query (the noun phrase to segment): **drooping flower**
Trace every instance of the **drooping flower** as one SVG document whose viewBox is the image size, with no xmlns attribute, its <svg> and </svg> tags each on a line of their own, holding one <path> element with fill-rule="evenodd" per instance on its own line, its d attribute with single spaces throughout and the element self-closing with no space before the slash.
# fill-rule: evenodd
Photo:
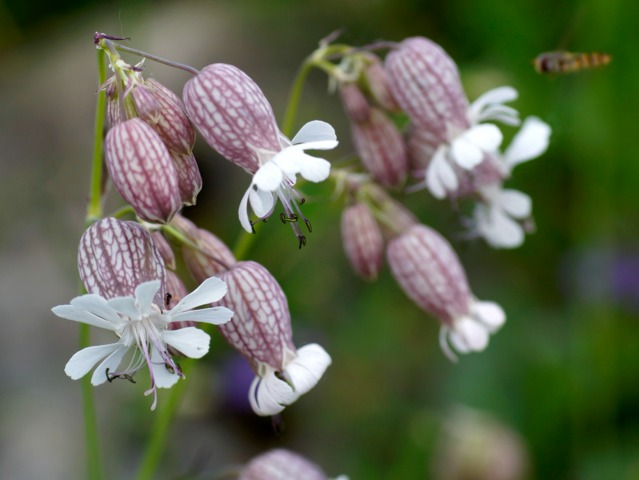
<svg viewBox="0 0 639 480">
<path fill-rule="evenodd" d="M 330 172 L 330 162 L 307 154 L 306 150 L 325 150 L 334 148 L 338 144 L 333 128 L 325 122 L 313 121 L 306 124 L 292 140 L 287 139 L 279 130 L 270 104 L 257 84 L 237 67 L 225 64 L 214 64 L 206 67 L 185 85 L 183 97 L 188 114 L 209 145 L 226 158 L 254 175 L 251 183 L 240 204 L 239 213 L 240 222 L 246 231 L 252 232 L 253 228 L 247 210 L 249 203 L 257 218 L 264 219 L 271 216 L 278 198 L 285 209 L 281 220 L 290 222 L 300 242 L 300 246 L 306 241 L 299 226 L 300 220 L 310 228 L 310 224 L 298 208 L 304 199 L 294 188 L 298 174 L 308 181 L 320 182 L 326 179 Z"/>
<path fill-rule="evenodd" d="M 484 350 L 488 344 L 489 336 L 502 326 L 505 320 L 505 315 L 499 304 L 477 300 L 470 291 L 465 273 L 456 255 L 446 240 L 439 233 L 424 225 L 415 225 L 389 242 L 387 249 L 387 259 L 393 275 L 402 289 L 419 307 L 435 316 L 441 323 L 440 344 L 445 354 L 453 361 L 457 359 L 450 348 L 449 343 L 460 353 L 465 353 Z"/>
<path fill-rule="evenodd" d="M 502 135 L 499 129 L 487 121 L 498 121 L 510 125 L 517 125 L 519 121 L 517 111 L 503 104 L 517 98 L 517 91 L 511 87 L 501 87 L 485 93 L 469 106 L 454 62 L 440 46 L 425 38 L 415 37 L 404 40 L 387 55 L 385 63 L 389 78 L 389 86 L 398 103 L 408 114 L 415 130 L 425 129 L 427 133 L 416 137 L 427 140 L 427 148 L 434 151 L 425 173 L 425 185 L 436 198 L 443 198 L 448 195 L 455 195 L 459 187 L 459 180 L 455 168 L 471 170 L 481 163 L 487 154 L 495 152 L 501 143 Z"/>
<path fill-rule="evenodd" d="M 364 203 L 356 203 L 344 209 L 341 219 L 341 225 L 342 241 L 347 258 L 353 269 L 358 275 L 366 280 L 375 280 L 382 266 L 384 241 L 381 230 L 369 209 Z"/>
<path fill-rule="evenodd" d="M 291 322 L 286 296 L 274 277 L 260 264 L 250 261 L 235 263 L 231 269 L 219 275 L 228 284 L 228 294 L 218 303 L 229 308 L 235 312 L 234 320 L 219 327 L 228 342 L 248 360 L 256 374 L 249 392 L 249 401 L 255 413 L 264 416 L 277 414 L 315 386 L 331 362 L 331 358 L 319 344 L 310 344 L 298 349 L 293 345 Z"/>
<path fill-rule="evenodd" d="M 243 468 L 237 480 L 328 480 L 328 478 L 319 466 L 298 454 L 286 449 L 274 449 L 255 457 Z M 336 480 L 349 480 L 343 475 L 336 478 Z"/>
<path fill-rule="evenodd" d="M 113 331 L 119 339 L 115 343 L 85 348 L 72 356 L 65 368 L 67 375 L 73 379 L 81 378 L 95 367 L 91 382 L 95 386 L 119 377 L 131 380 L 142 367 L 148 366 L 151 378 L 151 386 L 145 394 L 154 394 L 153 410 L 157 402 L 157 388 L 170 388 L 183 374 L 179 366 L 173 359 L 169 347 L 190 358 L 200 358 L 208 352 L 210 337 L 204 332 L 191 326 L 174 330 L 172 324 L 184 325 L 186 321 L 221 324 L 229 321 L 233 313 L 223 306 L 193 310 L 194 308 L 220 300 L 226 292 L 226 285 L 219 278 L 209 278 L 193 292 L 183 298 L 169 310 L 170 300 L 165 294 L 166 275 L 163 261 L 150 235 L 138 224 L 107 218 L 93 224 L 85 233 L 80 243 L 78 258 L 80 274 L 88 294 L 77 297 L 68 304 L 54 307 L 52 312 L 60 317 Z M 119 368 L 124 361 L 127 366 Z"/>
<path fill-rule="evenodd" d="M 137 286 L 133 296 L 115 297 L 108 299 L 95 294 L 87 294 L 71 300 L 70 304 L 53 307 L 52 312 L 60 317 L 113 331 L 119 339 L 115 343 L 85 348 L 73 355 L 65 367 L 65 373 L 74 380 L 81 378 L 96 366 L 90 383 L 95 386 L 117 378 L 131 379 L 144 365 L 148 366 L 151 379 L 151 388 L 144 393 L 155 395 L 151 410 L 155 409 L 157 402 L 157 388 L 171 388 L 184 375 L 168 351 L 169 345 L 189 358 L 200 358 L 208 352 L 210 339 L 208 334 L 194 327 L 189 327 L 172 330 L 169 325 L 174 322 L 193 321 L 218 325 L 228 322 L 233 315 L 231 311 L 223 307 L 214 307 L 197 310 L 193 308 L 219 300 L 226 293 L 226 286 L 221 280 L 212 277 L 183 299 L 171 310 L 163 310 L 163 306 L 154 303 L 153 299 L 160 289 L 160 280 L 145 282 Z M 124 356 L 133 349 L 134 353 L 125 368 L 120 369 Z"/>
</svg>

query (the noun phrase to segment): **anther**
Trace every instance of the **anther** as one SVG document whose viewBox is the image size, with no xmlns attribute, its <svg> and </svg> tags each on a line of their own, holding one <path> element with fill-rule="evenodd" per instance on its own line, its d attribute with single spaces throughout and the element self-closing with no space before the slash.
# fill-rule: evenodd
<svg viewBox="0 0 639 480">
<path fill-rule="evenodd" d="M 299 245 L 299 249 L 306 245 L 306 237 L 303 235 L 298 235 Z"/>
<path fill-rule="evenodd" d="M 304 218 L 304 222 L 310 234 L 311 232 L 312 234 L 312 226 L 310 221 L 306 218 Z"/>
<path fill-rule="evenodd" d="M 280 220 L 284 223 L 295 223 L 297 222 L 299 218 L 297 214 L 292 213 L 290 216 L 286 216 L 284 212 L 280 213 Z"/>
</svg>

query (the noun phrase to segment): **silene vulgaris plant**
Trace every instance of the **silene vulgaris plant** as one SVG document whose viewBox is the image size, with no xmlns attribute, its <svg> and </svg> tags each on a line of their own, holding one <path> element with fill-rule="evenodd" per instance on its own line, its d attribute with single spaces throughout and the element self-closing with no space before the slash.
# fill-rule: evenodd
<svg viewBox="0 0 639 480">
<path fill-rule="evenodd" d="M 140 371 L 148 372 L 152 411 L 163 402 L 159 389 L 173 389 L 171 404 L 176 404 L 180 392 L 173 387 L 195 366 L 187 359 L 199 359 L 209 352 L 213 324 L 250 365 L 256 376 L 246 394 L 254 413 L 263 416 L 277 415 L 318 384 L 332 361 L 328 352 L 316 342 L 297 348 L 293 341 L 294 312 L 290 312 L 286 295 L 275 276 L 255 259 L 245 258 L 248 241 L 256 241 L 269 230 L 255 225 L 275 214 L 292 229 L 301 256 L 312 248 L 310 219 L 303 214 L 303 181 L 334 183 L 336 200 L 342 208 L 341 233 L 346 258 L 357 277 L 374 283 L 387 262 L 394 280 L 410 301 L 441 323 L 440 346 L 447 357 L 485 350 L 491 337 L 504 323 L 507 315 L 497 303 L 478 300 L 473 294 L 463 267 L 447 239 L 422 221 L 401 202 L 407 194 L 470 202 L 470 216 L 460 219 L 470 238 L 481 238 L 492 248 L 516 248 L 523 243 L 532 226 L 532 203 L 529 195 L 504 187 L 516 165 L 541 155 L 548 146 L 551 127 L 532 115 L 521 122 L 512 104 L 519 93 L 511 86 L 497 86 L 471 102 L 465 93 L 456 64 L 440 45 L 421 37 L 357 47 L 324 40 L 304 62 L 295 83 L 281 128 L 266 97 L 255 80 L 237 66 L 215 62 L 200 70 L 128 47 L 124 39 L 95 33 L 100 75 L 93 170 L 85 231 L 78 244 L 78 270 L 85 291 L 68 303 L 52 308 L 54 315 L 82 324 L 82 349 L 71 356 L 63 371 L 71 378 L 96 386 L 122 379 L 135 383 Z M 193 149 L 197 134 L 218 154 L 247 172 L 246 191 L 238 193 L 238 231 L 246 237 L 241 250 L 232 251 L 215 233 L 197 226 L 185 216 L 203 185 Z M 290 135 L 306 75 L 315 68 L 323 71 L 349 122 L 354 152 L 351 161 L 335 166 L 324 156 L 339 146 L 336 132 L 325 119 L 309 119 L 295 135 Z M 327 478 L 319 467 L 290 451 L 275 450 L 249 462 L 239 478 Z M 180 95 L 147 74 L 148 61 L 158 61 L 186 71 L 190 75 Z M 99 478 L 100 466 L 91 389 L 83 388 L 90 473 Z M 107 179 L 127 205 L 117 212 L 103 213 Z M 90 346 L 87 325 L 115 333 L 112 343 Z M 505 149 L 501 126 L 518 129 Z M 175 409 L 158 409 L 158 422 L 166 423 Z M 159 456 L 143 464 L 150 479 Z M 181 255 L 184 269 L 176 269 L 176 255 Z M 131 64 L 122 54 L 140 59 Z"/>
</svg>

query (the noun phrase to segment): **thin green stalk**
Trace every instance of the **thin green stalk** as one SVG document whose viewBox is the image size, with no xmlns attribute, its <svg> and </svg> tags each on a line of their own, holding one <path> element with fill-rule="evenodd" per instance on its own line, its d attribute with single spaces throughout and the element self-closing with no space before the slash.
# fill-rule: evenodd
<svg viewBox="0 0 639 480">
<path fill-rule="evenodd" d="M 87 206 L 86 221 L 87 225 L 100 218 L 102 214 L 102 170 L 103 132 L 106 107 L 106 99 L 103 92 L 98 92 L 96 104 L 96 112 L 94 128 L 94 143 L 89 195 L 89 201 Z M 85 435 L 87 469 L 88 479 L 93 480 L 99 480 L 103 479 L 96 411 L 95 407 L 91 377 L 87 375 L 81 381 Z M 79 344 L 82 349 L 90 346 L 90 329 L 88 324 L 80 324 Z M 98 50 L 98 68 L 100 85 L 106 81 L 106 66 L 103 52 Z"/>
<path fill-rule="evenodd" d="M 313 67 L 313 64 L 309 57 L 302 65 L 298 72 L 292 87 L 282 126 L 282 132 L 285 136 L 290 137 L 292 131 L 295 118 L 299 105 L 304 84 L 309 73 Z"/>
</svg>

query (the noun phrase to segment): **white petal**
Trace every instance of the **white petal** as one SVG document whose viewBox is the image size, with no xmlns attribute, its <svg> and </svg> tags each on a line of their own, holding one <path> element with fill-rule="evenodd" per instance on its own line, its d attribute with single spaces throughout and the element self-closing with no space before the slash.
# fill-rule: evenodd
<svg viewBox="0 0 639 480">
<path fill-rule="evenodd" d="M 452 159 L 454 160 L 456 164 L 465 169 L 470 170 L 483 161 L 484 152 L 474 143 L 464 136 L 460 136 L 452 142 L 450 151 Z"/>
<path fill-rule="evenodd" d="M 59 317 L 86 324 L 113 331 L 117 329 L 121 323 L 119 320 L 116 325 L 115 320 L 106 320 L 88 312 L 83 308 L 76 307 L 71 305 L 61 305 L 52 308 L 52 312 Z"/>
<path fill-rule="evenodd" d="M 187 357 L 194 358 L 201 358 L 209 351 L 210 337 L 206 332 L 194 327 L 187 327 L 175 330 L 167 330 L 163 332 L 162 337 L 166 344 L 171 345 Z"/>
<path fill-rule="evenodd" d="M 336 144 L 327 148 L 334 148 L 337 144 L 337 139 L 335 131 L 331 125 L 322 121 L 315 120 L 307 123 L 302 127 L 292 140 L 293 145 L 314 142 L 333 142 Z M 313 147 L 307 147 L 305 148 L 324 149 L 321 147 L 315 146 Z"/>
<path fill-rule="evenodd" d="M 482 113 L 480 120 L 481 122 L 492 121 L 498 121 L 505 124 L 513 126 L 518 126 L 520 122 L 518 111 L 511 107 L 499 104 L 489 105 Z"/>
<path fill-rule="evenodd" d="M 91 383 L 92 385 L 97 386 L 108 380 L 106 372 L 108 368 L 110 373 L 116 372 L 125 354 L 129 351 L 129 347 L 123 346 L 112 353 L 97 367 L 92 376 Z"/>
<path fill-rule="evenodd" d="M 137 306 L 134 298 L 130 296 L 125 296 L 121 297 L 115 297 L 107 300 L 108 305 L 122 315 L 131 319 L 136 319 L 140 318 L 140 311 Z"/>
<path fill-rule="evenodd" d="M 462 353 L 467 353 L 471 351 L 482 351 L 488 346 L 489 334 L 486 328 L 478 322 L 468 317 L 463 317 L 455 321 L 455 329 L 451 331 L 449 337 L 451 342 L 455 349 Z"/>
<path fill-rule="evenodd" d="M 184 297 L 169 313 L 174 321 L 174 315 L 207 304 L 220 300 L 227 293 L 227 286 L 224 281 L 216 277 L 210 277 L 203 282 L 193 291 Z"/>
<path fill-rule="evenodd" d="M 238 210 L 238 214 L 240 222 L 245 231 L 249 233 L 253 233 L 253 229 L 250 221 L 248 215 L 248 201 L 249 195 L 252 189 L 252 183 L 249 189 L 245 193 L 242 199 Z"/>
<path fill-rule="evenodd" d="M 317 344 L 309 344 L 297 350 L 297 357 L 287 365 L 285 369 L 285 374 L 293 385 L 298 396 L 304 394 L 314 387 L 323 375 L 326 369 L 331 363 L 331 358 L 325 350 Z"/>
<path fill-rule="evenodd" d="M 192 321 L 217 325 L 220 325 L 228 322 L 233 316 L 233 311 L 232 311 L 225 307 L 213 307 L 211 308 L 207 308 L 182 312 L 175 315 L 171 315 L 169 322 L 188 321 Z"/>
<path fill-rule="evenodd" d="M 327 160 L 311 156 L 305 154 L 299 165 L 299 172 L 303 178 L 309 181 L 317 183 L 321 182 L 327 179 L 330 173 L 331 165 Z"/>
<path fill-rule="evenodd" d="M 493 208 L 480 205 L 475 211 L 475 219 L 478 231 L 488 244 L 495 248 L 515 248 L 521 245 L 524 240 L 524 232 L 521 225 L 508 216 L 499 208 Z"/>
<path fill-rule="evenodd" d="M 482 150 L 486 152 L 493 152 L 497 150 L 503 140 L 503 136 L 498 127 L 492 124 L 481 124 L 473 127 L 464 133 L 462 136 Z"/>
<path fill-rule="evenodd" d="M 156 348 L 152 346 L 151 359 L 151 367 L 156 388 L 171 388 L 180 378 L 178 374 L 174 372 L 172 373 L 166 368 L 165 364 Z"/>
<path fill-rule="evenodd" d="M 275 194 L 269 191 L 257 190 L 251 190 L 249 194 L 249 200 L 251 207 L 254 212 L 259 218 L 263 218 L 269 215 L 272 211 L 274 207 L 275 203 Z"/>
<path fill-rule="evenodd" d="M 426 186 L 434 197 L 440 199 L 446 196 L 447 191 L 455 192 L 458 187 L 458 181 L 456 173 L 446 158 L 447 147 L 443 146 L 437 150 L 427 168 L 426 173 Z"/>
<path fill-rule="evenodd" d="M 501 306 L 494 302 L 482 301 L 477 301 L 472 305 L 471 309 L 476 318 L 478 318 L 488 329 L 492 333 L 499 329 L 505 322 L 506 316 Z"/>
<path fill-rule="evenodd" d="M 274 159 L 261 166 L 255 174 L 252 183 L 257 186 L 259 190 L 270 192 L 276 191 L 280 186 L 284 178 L 282 169 L 274 160 L 277 156 Z"/>
<path fill-rule="evenodd" d="M 249 392 L 249 401 L 254 412 L 261 416 L 268 416 L 277 414 L 284 410 L 285 406 L 294 402 L 298 396 L 288 384 L 275 376 L 273 371 L 269 371 L 264 377 L 256 377 L 252 383 Z"/>
<path fill-rule="evenodd" d="M 532 202 L 530 197 L 522 192 L 510 189 L 504 189 L 499 196 L 499 204 L 503 210 L 511 216 L 518 219 L 525 219 L 531 215 L 532 207 Z"/>
<path fill-rule="evenodd" d="M 153 300 L 155 296 L 160 288 L 161 284 L 160 279 L 144 282 L 137 286 L 135 290 L 135 297 L 138 303 L 138 307 L 139 311 L 145 314 L 150 313 Z"/>
<path fill-rule="evenodd" d="M 471 123 L 481 122 L 483 119 L 482 114 L 485 107 L 492 104 L 501 104 L 515 100 L 518 96 L 517 92 L 513 87 L 503 86 L 488 91 L 483 94 L 472 103 L 469 108 L 469 115 Z"/>
<path fill-rule="evenodd" d="M 74 354 L 67 363 L 64 370 L 67 375 L 74 380 L 81 378 L 93 368 L 96 364 L 98 362 L 108 355 L 121 348 L 125 348 L 121 342 L 116 342 L 116 343 L 98 346 L 93 346 L 85 348 Z"/>
<path fill-rule="evenodd" d="M 69 303 L 73 306 L 83 309 L 92 314 L 111 323 L 118 325 L 122 323 L 122 320 L 115 310 L 110 307 L 104 298 L 96 294 L 87 294 L 75 298 Z"/>
<path fill-rule="evenodd" d="M 537 157 L 545 152 L 548 146 L 551 129 L 546 123 L 535 117 L 528 117 L 517 134 L 513 139 L 504 154 L 507 166 L 511 169 L 518 164 Z"/>
</svg>

